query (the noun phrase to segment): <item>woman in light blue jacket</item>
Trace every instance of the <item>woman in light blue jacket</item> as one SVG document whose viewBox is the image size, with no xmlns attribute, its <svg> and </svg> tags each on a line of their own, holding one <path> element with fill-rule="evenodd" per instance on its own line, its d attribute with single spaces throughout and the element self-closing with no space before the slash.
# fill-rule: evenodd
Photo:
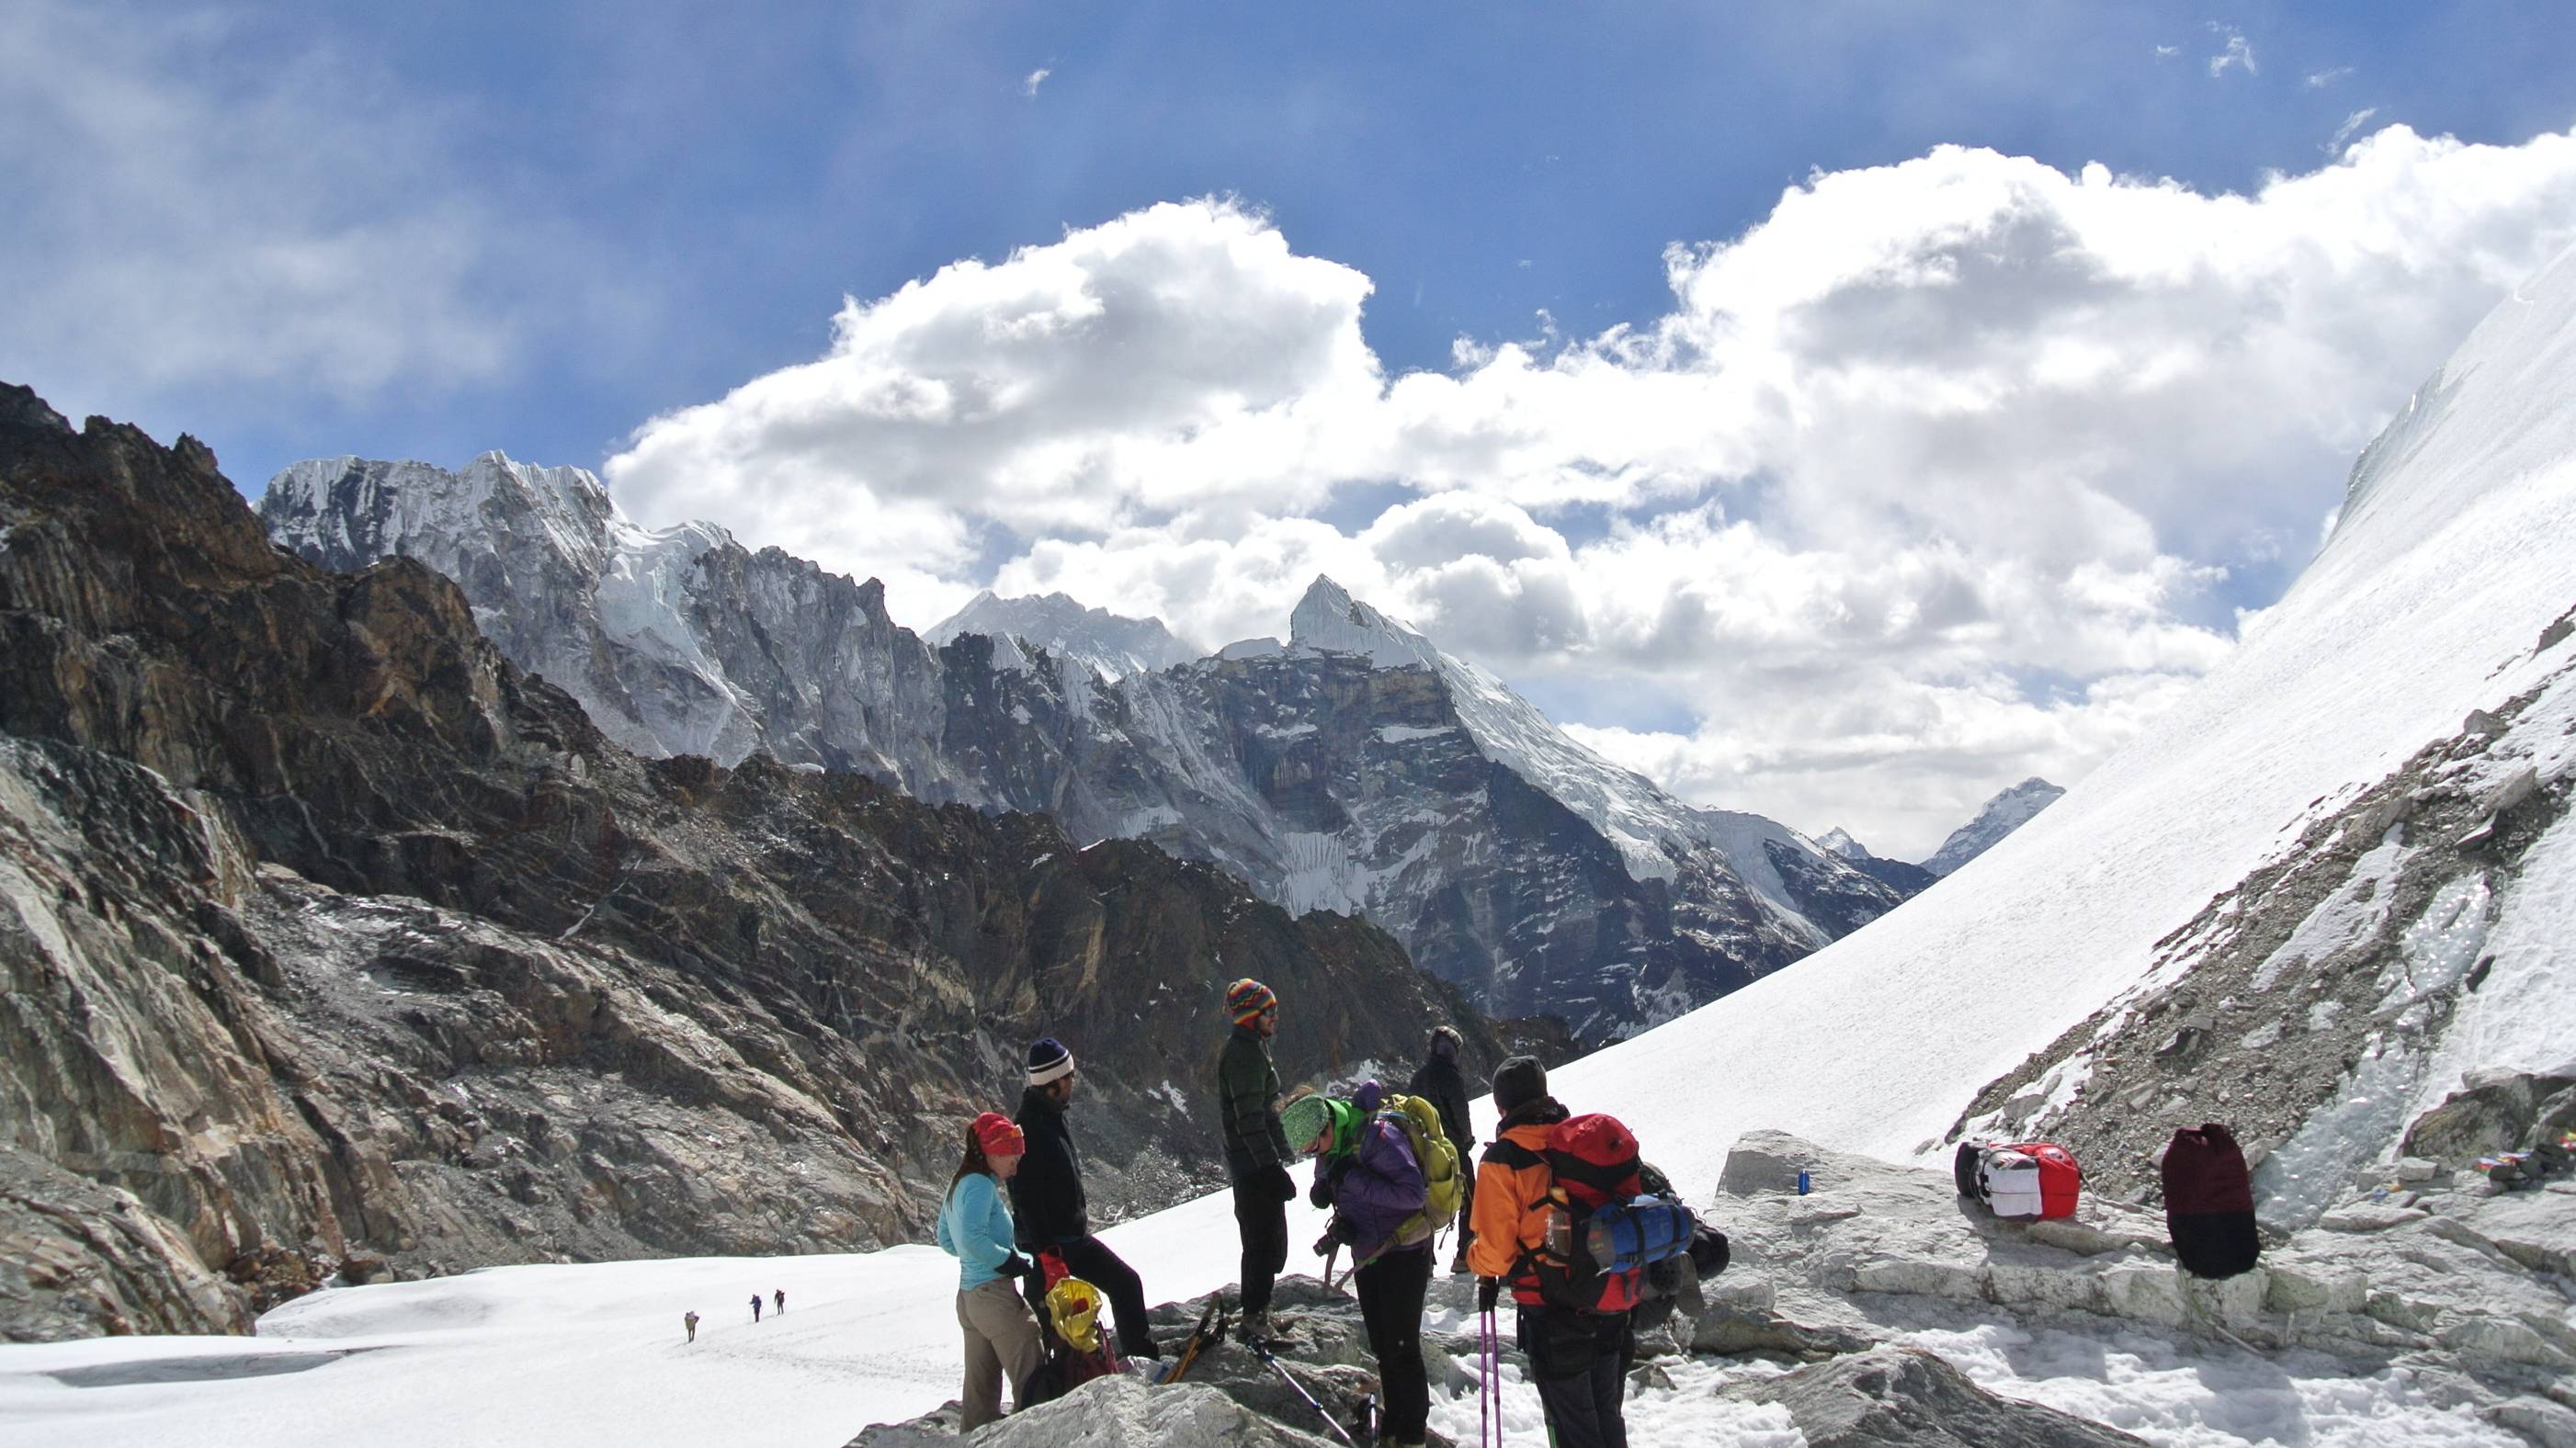
<svg viewBox="0 0 2576 1448">
<path fill-rule="evenodd" d="M 996 1112 L 979 1115 L 967 1130 L 963 1156 L 935 1225 L 937 1245 L 961 1262 L 956 1313 L 964 1335 L 963 1434 L 1001 1417 L 1001 1383 L 1007 1371 L 1015 1406 L 1021 1406 L 1029 1377 L 1044 1361 L 1040 1329 L 1012 1279 L 1036 1272 L 1036 1264 L 1016 1251 L 1012 1218 L 1000 1184 L 1016 1173 L 1026 1143 L 1020 1128 Z"/>
</svg>

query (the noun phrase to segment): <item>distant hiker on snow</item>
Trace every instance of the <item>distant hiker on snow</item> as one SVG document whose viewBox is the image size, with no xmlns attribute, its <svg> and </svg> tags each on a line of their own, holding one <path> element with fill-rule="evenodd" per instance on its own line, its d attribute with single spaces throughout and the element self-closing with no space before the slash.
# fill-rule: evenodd
<svg viewBox="0 0 2576 1448">
<path fill-rule="evenodd" d="M 1469 1159 L 1475 1146 L 1466 1088 L 1459 1061 L 1461 1037 L 1453 1027 L 1444 1024 L 1433 1029 L 1425 1061 L 1411 1076 L 1406 1093 L 1429 1100 L 1438 1112 L 1444 1134 L 1462 1163 Z M 1457 1243 L 1449 1272 L 1462 1275 L 1469 1271 L 1468 1252 L 1473 1236 L 1473 1179 L 1465 1179 Z"/>
<path fill-rule="evenodd" d="M 763 1305 L 763 1298 L 756 1292 L 751 1295 L 750 1302 L 752 1317 L 756 1325 L 760 1321 Z"/>
<path fill-rule="evenodd" d="M 774 1293 L 773 1309 L 775 1314 L 783 1316 L 784 1308 L 784 1289 L 777 1289 Z"/>
<path fill-rule="evenodd" d="M 1077 1080 L 1073 1057 L 1067 1048 L 1050 1036 L 1030 1047 L 1027 1084 L 1016 1120 L 1028 1141 L 1023 1166 L 1008 1184 L 1020 1245 L 1031 1254 L 1054 1253 L 1069 1274 L 1096 1286 L 1112 1304 L 1121 1352 L 1129 1358 L 1161 1358 L 1152 1336 L 1141 1282 L 1136 1272 L 1091 1233 L 1078 1155 L 1065 1116 Z M 1046 1282 L 1043 1272 L 1030 1275 L 1025 1288 L 1033 1309 L 1044 1321 Z"/>
<path fill-rule="evenodd" d="M 1470 1267 L 1479 1278 L 1479 1312 L 1495 1307 L 1503 1281 L 1509 1279 L 1517 1309 L 1517 1336 L 1540 1396 L 1553 1448 L 1626 1448 L 1622 1376 L 1630 1321 L 1627 1312 L 1595 1314 L 1549 1304 L 1542 1298 L 1532 1260 L 1544 1241 L 1547 1199 L 1554 1178 L 1545 1153 L 1551 1128 L 1568 1119 L 1569 1112 L 1548 1094 L 1544 1066 L 1534 1057 L 1516 1056 L 1504 1062 L 1493 1079 L 1493 1096 L 1500 1118 L 1496 1140 L 1486 1148 L 1477 1175 Z"/>
<path fill-rule="evenodd" d="M 1309 1095 L 1289 1104 L 1282 1113 L 1283 1130 L 1318 1162 L 1309 1201 L 1334 1211 L 1326 1236 L 1314 1249 L 1325 1256 L 1338 1244 L 1349 1246 L 1356 1268 L 1353 1281 L 1383 1391 L 1380 1442 L 1398 1448 L 1425 1442 L 1429 1395 L 1420 1337 L 1421 1320 L 1432 1268 L 1431 1229 L 1421 1218 L 1428 1199 L 1427 1181 L 1405 1128 L 1392 1112 L 1378 1113 L 1379 1090 L 1374 1081 L 1363 1087 L 1356 1102 Z"/>
<path fill-rule="evenodd" d="M 1012 1279 L 1037 1280 L 1041 1272 L 1036 1263 L 1016 1250 L 1014 1222 L 1000 1184 L 1011 1181 L 1022 1166 L 1026 1141 L 1021 1129 L 996 1112 L 978 1115 L 966 1130 L 963 1153 L 934 1227 L 936 1244 L 960 1261 L 956 1316 L 964 1336 L 962 1435 L 1001 1417 L 1001 1389 L 1007 1373 L 1015 1407 L 1027 1407 L 1029 1381 L 1046 1357 L 1038 1321 L 1012 1286 Z"/>
<path fill-rule="evenodd" d="M 1277 1030 L 1279 1007 L 1275 993 L 1261 982 L 1245 977 L 1229 986 L 1225 1003 L 1233 1025 L 1219 1058 L 1217 1082 L 1223 1138 L 1241 1244 L 1240 1274 L 1241 1340 L 1250 1344 L 1272 1340 L 1268 1308 L 1276 1277 L 1285 1265 L 1289 1246 L 1286 1205 L 1298 1192 L 1287 1166 L 1293 1154 L 1277 1108 L 1280 1085 L 1269 1045 Z"/>
<path fill-rule="evenodd" d="M 687 1336 L 687 1341 L 693 1343 L 700 1317 L 693 1309 L 684 1313 L 684 1326 Z"/>
</svg>

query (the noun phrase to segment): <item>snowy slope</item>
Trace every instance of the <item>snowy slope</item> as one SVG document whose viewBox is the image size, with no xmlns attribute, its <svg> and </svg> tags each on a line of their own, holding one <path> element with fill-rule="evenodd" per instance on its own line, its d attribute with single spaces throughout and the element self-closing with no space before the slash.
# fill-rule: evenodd
<svg viewBox="0 0 2576 1448">
<path fill-rule="evenodd" d="M 1707 1182 L 1740 1132 L 1771 1126 L 1853 1149 L 1901 1159 L 1942 1134 L 1974 1093 L 2143 976 L 2156 942 L 2426 742 L 2456 734 L 2468 709 L 2494 706 L 2565 670 L 2576 638 L 2536 651 L 2533 642 L 2576 601 L 2576 261 L 2571 251 L 2499 305 L 2356 469 L 2350 504 L 2320 556 L 2279 604 L 2251 626 L 2241 647 L 2179 706 L 2050 809 L 1900 912 L 1697 1012 L 1564 1069 L 1559 1093 L 1571 1104 L 1620 1110 L 1679 1180 Z M 2576 968 L 2565 934 L 2575 841 L 2537 849 L 2498 923 L 2525 943 L 2517 956 L 2499 955 L 2482 1013 L 2511 1000 L 2512 1029 L 2487 1015 L 2479 1065 L 2539 1068 L 2576 1055 Z"/>
<path fill-rule="evenodd" d="M 2034 776 L 1999 793 L 1985 803 L 1968 823 L 1953 832 L 1933 855 L 1921 862 L 1922 867 L 1937 877 L 1949 875 L 2008 836 L 2065 794 L 2065 789 Z"/>
<path fill-rule="evenodd" d="M 1136 673 L 1148 673 L 1197 658 L 1200 653 L 1173 635 L 1159 619 L 1134 619 L 1087 607 L 1064 593 L 1002 599 L 986 589 L 956 613 L 921 635 L 926 642 L 937 647 L 962 634 L 978 633 L 999 639 L 1015 638 L 1088 665 L 1112 681 Z"/>
</svg>

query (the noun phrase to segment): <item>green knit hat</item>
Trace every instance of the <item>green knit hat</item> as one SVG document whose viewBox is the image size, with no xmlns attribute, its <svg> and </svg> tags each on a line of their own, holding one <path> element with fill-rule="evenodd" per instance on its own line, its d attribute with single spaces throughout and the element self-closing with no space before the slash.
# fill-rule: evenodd
<svg viewBox="0 0 2576 1448">
<path fill-rule="evenodd" d="M 1311 1094 L 1290 1102 L 1281 1112 L 1281 1124 L 1291 1150 L 1303 1155 L 1328 1123 L 1335 1123 L 1338 1117 L 1332 1110 L 1332 1101 L 1320 1094 Z"/>
</svg>

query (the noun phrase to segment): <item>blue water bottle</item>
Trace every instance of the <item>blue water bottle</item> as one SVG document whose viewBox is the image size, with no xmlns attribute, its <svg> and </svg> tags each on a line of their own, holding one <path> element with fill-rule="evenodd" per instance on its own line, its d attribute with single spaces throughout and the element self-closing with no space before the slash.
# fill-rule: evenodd
<svg viewBox="0 0 2576 1448">
<path fill-rule="evenodd" d="M 1797 1175 L 1797 1191 L 1799 1195 L 1807 1195 L 1810 1191 L 1810 1177 L 1807 1170 L 1801 1169 Z"/>
</svg>

